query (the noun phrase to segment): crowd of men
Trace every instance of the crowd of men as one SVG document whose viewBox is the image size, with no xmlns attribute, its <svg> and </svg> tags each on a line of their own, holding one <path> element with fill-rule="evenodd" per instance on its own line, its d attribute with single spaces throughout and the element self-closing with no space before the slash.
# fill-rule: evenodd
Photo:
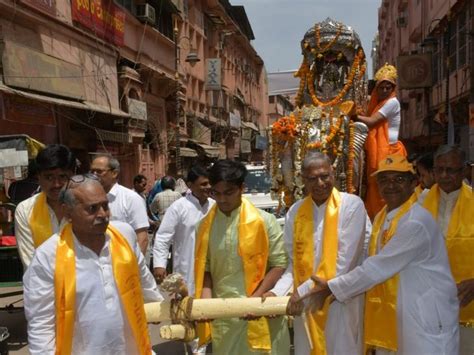
<svg viewBox="0 0 474 355">
<path fill-rule="evenodd" d="M 172 179 L 162 179 L 163 191 L 154 197 L 151 212 L 147 207 L 142 176 L 135 178 L 133 191 L 118 183 L 120 164 L 111 155 L 96 155 L 92 161 L 89 174 L 75 175 L 76 158 L 64 145 L 49 145 L 36 156 L 37 174 L 41 192 L 21 202 L 16 209 L 16 233 L 19 251 L 26 270 L 24 277 L 24 300 L 30 353 L 35 354 L 151 354 L 151 346 L 143 304 L 164 299 L 156 285 L 166 277 L 169 247 L 173 245 L 173 271 L 183 275 L 191 296 L 198 298 L 270 297 L 291 295 L 287 312 L 294 317 L 294 354 L 362 354 L 368 351 L 379 354 L 474 354 L 474 236 L 472 188 L 465 181 L 466 161 L 464 152 L 456 146 L 441 146 L 431 159 L 417 159 L 416 168 L 401 155 L 393 154 L 381 159 L 373 176 L 386 205 L 371 222 L 360 197 L 338 191 L 331 161 L 324 153 L 307 153 L 301 172 L 307 196 L 293 205 L 287 212 L 283 231 L 274 216 L 257 208 L 242 196 L 247 170 L 241 162 L 220 159 L 208 169 L 196 164 L 186 175 L 187 192 L 175 193 Z M 290 354 L 290 341 L 287 316 L 254 317 L 250 314 L 240 319 L 208 320 L 196 323 L 198 337 L 191 345 L 194 353 L 202 353 L 210 342 L 214 354 L 248 354 L 257 353 Z M 145 257 L 149 243 L 147 231 L 155 213 L 159 214 L 159 225 L 152 242 L 153 268 L 151 273 Z"/>
</svg>

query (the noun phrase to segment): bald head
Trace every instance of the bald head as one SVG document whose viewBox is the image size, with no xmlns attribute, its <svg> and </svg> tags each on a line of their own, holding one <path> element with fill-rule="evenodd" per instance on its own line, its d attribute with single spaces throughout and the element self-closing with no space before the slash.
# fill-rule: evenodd
<svg viewBox="0 0 474 355">
<path fill-rule="evenodd" d="M 61 194 L 65 209 L 65 216 L 72 225 L 73 231 L 80 241 L 86 245 L 98 237 L 102 238 L 108 226 L 110 215 L 107 196 L 102 184 L 97 180 L 88 177 L 83 175 L 77 175 L 72 178 L 68 187 Z"/>
<path fill-rule="evenodd" d="M 71 178 L 69 185 L 61 191 L 60 196 L 60 201 L 67 206 L 74 207 L 77 202 L 76 195 L 76 191 L 77 189 L 81 195 L 83 192 L 90 193 L 101 193 L 105 194 L 105 191 L 99 180 L 94 179 L 86 177 L 87 176 L 78 175 Z M 78 176 L 81 179 L 77 179 Z"/>
</svg>

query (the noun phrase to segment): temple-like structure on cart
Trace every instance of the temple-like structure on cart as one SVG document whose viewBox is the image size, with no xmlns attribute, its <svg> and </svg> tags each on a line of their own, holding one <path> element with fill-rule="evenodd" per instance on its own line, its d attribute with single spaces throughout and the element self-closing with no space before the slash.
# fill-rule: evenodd
<svg viewBox="0 0 474 355">
<path fill-rule="evenodd" d="M 362 190 L 363 164 L 363 147 L 368 130 L 365 124 L 351 121 L 350 117 L 356 113 L 365 111 L 367 101 L 366 60 L 358 34 L 350 27 L 329 18 L 324 21 L 316 24 L 306 32 L 301 43 L 303 58 L 300 68 L 294 75 L 300 79 L 299 90 L 295 99 L 297 109 L 288 116 L 280 118 L 272 126 L 271 166 L 273 180 L 272 193 L 280 202 L 280 206 L 288 207 L 296 200 L 304 196 L 303 185 L 300 171 L 303 159 L 310 151 L 320 151 L 326 153 L 331 157 L 336 176 L 337 186 L 340 190 L 352 193 L 358 193 Z"/>
</svg>

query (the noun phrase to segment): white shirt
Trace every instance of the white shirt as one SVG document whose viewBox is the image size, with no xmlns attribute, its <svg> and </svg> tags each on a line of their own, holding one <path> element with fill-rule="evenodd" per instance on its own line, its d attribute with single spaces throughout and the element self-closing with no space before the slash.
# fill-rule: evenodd
<svg viewBox="0 0 474 355">
<path fill-rule="evenodd" d="M 401 117 L 400 114 L 400 103 L 396 97 L 392 97 L 380 108 L 378 112 L 379 112 L 387 119 L 388 123 L 388 129 L 389 143 L 392 144 L 396 143 L 398 140 L 400 124 Z"/>
<path fill-rule="evenodd" d="M 22 262 L 24 271 L 29 266 L 33 257 L 35 250 L 32 233 L 29 223 L 29 220 L 34 206 L 39 195 L 39 193 L 21 202 L 17 207 L 15 211 L 15 234 L 18 246 L 19 255 Z M 53 233 L 57 233 L 60 229 L 65 224 L 65 220 L 63 219 L 59 222 L 52 208 L 47 203 L 48 213 Z"/>
<path fill-rule="evenodd" d="M 350 271 L 362 261 L 363 256 L 364 242 L 366 238 L 366 226 L 370 227 L 363 201 L 357 196 L 341 192 L 341 205 L 339 209 L 338 224 L 338 250 L 336 266 L 336 274 L 341 275 Z M 358 354 L 361 350 L 362 308 L 363 296 L 346 303 L 334 302 L 330 305 L 325 331 L 327 350 L 329 354 Z M 284 240 L 289 259 L 289 265 L 282 277 L 272 290 L 277 296 L 284 296 L 290 291 L 293 285 L 293 233 L 295 217 L 297 212 L 303 201 L 297 201 L 289 210 L 287 214 L 284 229 Z M 320 262 L 324 227 L 324 219 L 327 203 L 317 206 L 313 201 L 313 217 L 315 230 L 313 234 L 314 246 L 314 270 L 316 270 Z M 310 354 L 309 344 L 301 317 L 295 317 L 295 354 Z M 309 292 L 314 285 L 313 281 L 309 279 L 298 287 L 298 292 L 301 296 Z"/>
<path fill-rule="evenodd" d="M 74 334 L 72 354 L 99 354 L 103 355 L 122 354 L 133 354 L 137 353 L 135 341 L 118 293 L 113 274 L 110 251 L 110 237 L 106 234 L 106 242 L 99 256 L 90 249 L 84 246 L 74 237 L 74 243 L 76 259 L 76 296 Z M 28 323 L 28 336 L 30 354 L 54 354 L 55 348 L 55 304 L 54 281 L 58 234 L 55 234 L 37 249 L 30 266 L 24 276 L 24 297 L 25 313 Z M 134 232 L 129 225 L 121 222 L 112 223 L 128 241 L 138 260 L 142 289 L 145 302 L 159 301 L 163 299 L 139 249 Z"/>
<path fill-rule="evenodd" d="M 451 217 L 454 208 L 460 193 L 460 189 L 453 191 L 449 193 L 444 192 L 441 188 L 437 187 L 439 188 L 440 195 L 438 211 L 437 221 L 440 228 L 443 234 L 446 235 L 448 230 Z"/>
<path fill-rule="evenodd" d="M 170 244 L 173 244 L 173 272 L 180 273 L 185 279 L 190 296 L 194 294 L 194 261 L 195 239 L 195 230 L 199 221 L 207 214 L 214 201 L 210 199 L 202 206 L 198 199 L 192 194 L 188 194 L 173 203 L 167 210 L 156 234 L 153 249 L 153 261 L 154 267 L 161 267 L 166 268 Z"/>
<path fill-rule="evenodd" d="M 135 231 L 142 228 L 149 228 L 149 222 L 145 204 L 142 197 L 135 192 L 117 183 L 116 183 L 107 194 L 107 196 L 109 203 L 109 207 L 111 214 L 111 220 L 118 220 L 127 223 L 132 226 Z"/>
<path fill-rule="evenodd" d="M 338 301 L 345 302 L 394 276 L 399 273 L 397 305 L 398 354 L 457 354 L 459 345 L 457 289 L 451 274 L 443 236 L 429 212 L 418 204 L 414 204 L 408 212 L 400 218 L 396 233 L 379 253 L 364 260 L 362 265 L 347 273 L 329 281 L 329 287 Z M 381 232 L 386 229 L 398 210 L 394 209 L 388 213 Z"/>
</svg>

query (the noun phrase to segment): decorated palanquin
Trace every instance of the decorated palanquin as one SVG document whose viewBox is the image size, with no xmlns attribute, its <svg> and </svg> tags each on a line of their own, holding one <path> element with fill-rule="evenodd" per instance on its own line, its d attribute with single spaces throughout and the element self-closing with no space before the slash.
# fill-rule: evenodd
<svg viewBox="0 0 474 355">
<path fill-rule="evenodd" d="M 306 32 L 301 43 L 303 58 L 301 66 L 295 74 L 300 80 L 299 90 L 295 98 L 296 109 L 288 116 L 278 119 L 272 126 L 271 164 L 273 183 L 272 188 L 273 198 L 280 200 L 280 206 L 287 207 L 305 195 L 301 174 L 301 165 L 306 155 L 312 151 L 320 151 L 329 155 L 332 159 L 336 177 L 336 186 L 342 191 L 358 194 L 361 190 L 364 157 L 363 148 L 368 131 L 366 124 L 353 121 L 349 118 L 359 112 L 365 112 L 367 100 L 367 86 L 365 78 L 366 61 L 359 37 L 352 28 L 329 18 L 324 21 L 316 24 Z"/>
</svg>

